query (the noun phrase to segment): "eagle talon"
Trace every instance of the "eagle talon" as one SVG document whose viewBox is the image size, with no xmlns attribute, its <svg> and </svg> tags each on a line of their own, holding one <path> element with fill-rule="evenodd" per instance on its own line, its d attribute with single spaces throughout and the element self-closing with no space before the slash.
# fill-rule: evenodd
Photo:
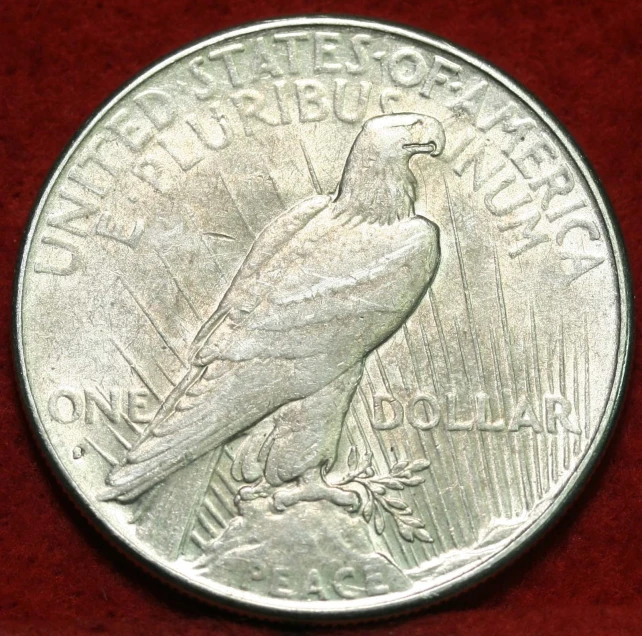
<svg viewBox="0 0 642 636">
<path fill-rule="evenodd" d="M 304 482 L 296 486 L 285 488 L 281 490 L 277 490 L 272 497 L 274 509 L 278 512 L 283 512 L 286 508 L 294 505 L 299 502 L 328 501 L 346 509 L 350 512 L 356 512 L 361 506 L 361 498 L 355 491 L 351 490 L 328 486 L 323 483 L 308 483 Z"/>
<path fill-rule="evenodd" d="M 361 498 L 358 493 L 352 491 L 354 495 L 354 502 L 347 508 L 349 512 L 354 513 L 358 512 L 360 510 L 362 503 Z"/>
<path fill-rule="evenodd" d="M 263 480 L 255 484 L 242 487 L 239 489 L 234 498 L 234 502 L 237 506 L 241 502 L 254 500 L 258 498 L 264 498 L 268 497 L 273 488 Z"/>
</svg>

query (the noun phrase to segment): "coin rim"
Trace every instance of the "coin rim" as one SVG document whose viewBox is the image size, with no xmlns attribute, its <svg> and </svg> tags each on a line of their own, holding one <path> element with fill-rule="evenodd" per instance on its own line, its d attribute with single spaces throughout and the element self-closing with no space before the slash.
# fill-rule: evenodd
<svg viewBox="0 0 642 636">
<path fill-rule="evenodd" d="M 26 414 L 41 451 L 66 492 L 81 511 L 107 539 L 136 563 L 165 582 L 203 600 L 234 610 L 271 617 L 310 621 L 347 619 L 352 620 L 410 611 L 460 593 L 500 570 L 524 553 L 567 509 L 587 481 L 609 442 L 621 407 L 631 369 L 634 320 L 632 278 L 620 227 L 609 200 L 596 173 L 573 138 L 547 108 L 511 77 L 475 54 L 435 35 L 397 23 L 354 16 L 314 15 L 263 20 L 226 29 L 191 43 L 153 63 L 112 94 L 86 121 L 72 138 L 46 178 L 30 214 L 20 250 L 14 286 L 13 340 L 14 362 L 21 397 Z M 37 408 L 28 382 L 22 342 L 22 300 L 25 271 L 35 229 L 52 188 L 61 172 L 81 142 L 109 110 L 144 81 L 165 68 L 209 45 L 274 28 L 297 26 L 333 26 L 362 28 L 403 37 L 434 48 L 460 59 L 490 76 L 533 110 L 550 129 L 574 162 L 596 201 L 609 237 L 617 277 L 621 318 L 616 363 L 608 399 L 589 452 L 583 458 L 557 497 L 538 518 L 514 538 L 512 542 L 480 565 L 448 581 L 422 592 L 412 591 L 348 601 L 290 601 L 251 594 L 218 584 L 225 591 L 220 593 L 143 553 L 105 521 L 66 471 L 39 418 Z"/>
</svg>

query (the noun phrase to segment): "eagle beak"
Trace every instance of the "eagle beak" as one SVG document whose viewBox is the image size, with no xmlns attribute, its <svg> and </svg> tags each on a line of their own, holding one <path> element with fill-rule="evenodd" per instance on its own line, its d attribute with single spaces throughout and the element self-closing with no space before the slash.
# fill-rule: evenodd
<svg viewBox="0 0 642 636">
<path fill-rule="evenodd" d="M 413 143 L 404 144 L 404 148 L 408 149 L 413 154 L 428 154 L 434 157 L 440 156 L 444 149 L 446 140 L 444 131 L 440 122 L 433 118 L 429 117 L 425 117 L 422 122 L 421 129 L 420 138 L 417 142 Z"/>
</svg>

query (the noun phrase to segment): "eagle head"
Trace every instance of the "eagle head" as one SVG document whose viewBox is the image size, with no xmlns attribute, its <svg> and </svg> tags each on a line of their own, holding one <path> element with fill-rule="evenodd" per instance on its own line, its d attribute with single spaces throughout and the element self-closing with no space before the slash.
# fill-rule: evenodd
<svg viewBox="0 0 642 636">
<path fill-rule="evenodd" d="M 424 153 L 436 157 L 440 155 L 445 145 L 445 135 L 442 125 L 435 119 L 425 115 L 410 113 L 399 113 L 401 114 L 383 115 L 369 119 L 364 125 L 354 145 L 366 145 L 369 149 L 380 152 L 380 158 L 401 159 L 409 159 L 413 154 Z"/>
<path fill-rule="evenodd" d="M 441 154 L 445 145 L 445 134 L 441 123 L 433 117 L 415 113 L 399 113 L 374 117 L 365 122 L 349 153 L 335 200 L 336 214 L 348 220 L 357 218 L 364 221 L 389 224 L 414 214 L 414 203 L 416 199 L 416 179 L 410 167 L 410 158 L 418 153 L 436 157 Z"/>
</svg>

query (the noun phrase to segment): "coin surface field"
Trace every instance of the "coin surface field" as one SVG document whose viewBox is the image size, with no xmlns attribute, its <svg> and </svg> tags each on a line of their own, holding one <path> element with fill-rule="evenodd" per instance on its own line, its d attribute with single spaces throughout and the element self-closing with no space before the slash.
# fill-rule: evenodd
<svg viewBox="0 0 642 636">
<path fill-rule="evenodd" d="M 590 474 L 612 429 L 627 375 L 631 343 L 631 298 L 628 268 L 615 219 L 590 167 L 559 124 L 522 88 L 480 59 L 440 39 L 401 27 L 356 18 L 302 17 L 259 23 L 224 32 L 180 50 L 141 74 L 101 108 L 78 134 L 50 176 L 34 211 L 20 260 L 15 313 L 16 356 L 24 400 L 43 450 L 70 495 L 107 536 L 139 563 L 194 595 L 244 611 L 310 620 L 358 618 L 405 610 L 442 599 L 479 581 L 519 554 L 558 517 Z"/>
</svg>

